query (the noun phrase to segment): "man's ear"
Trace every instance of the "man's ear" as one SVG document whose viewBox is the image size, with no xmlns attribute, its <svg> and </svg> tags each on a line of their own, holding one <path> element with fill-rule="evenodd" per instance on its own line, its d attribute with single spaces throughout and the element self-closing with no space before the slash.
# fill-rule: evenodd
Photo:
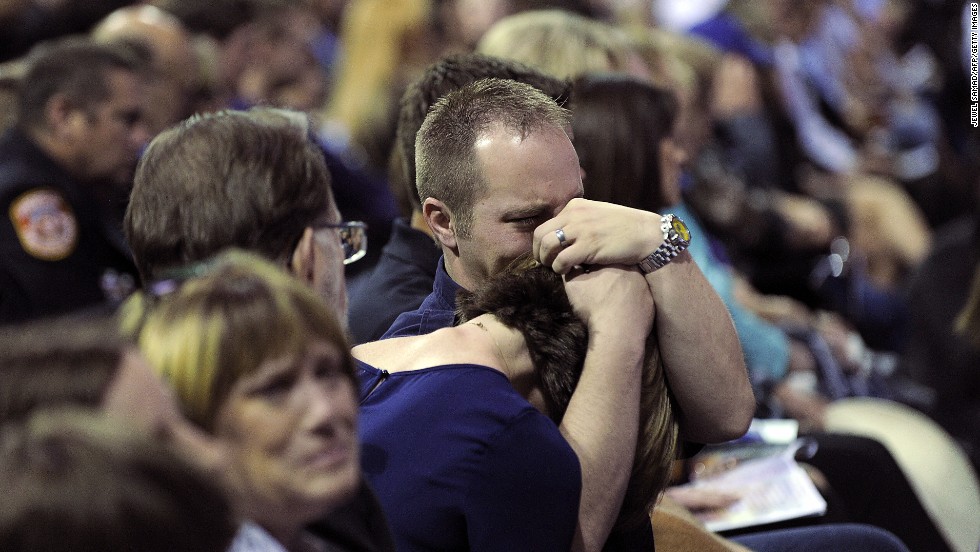
<svg viewBox="0 0 980 552">
<path fill-rule="evenodd" d="M 453 214 L 442 201 L 428 196 L 423 202 L 422 207 L 422 212 L 424 219 L 430 228 L 435 239 L 443 246 L 455 251 L 457 247 L 455 231 L 453 223 Z"/>
<path fill-rule="evenodd" d="M 65 139 L 70 139 L 77 136 L 86 121 L 85 113 L 74 105 L 65 94 L 60 93 L 52 96 L 45 105 L 45 115 L 46 123 L 52 131 L 55 136 Z"/>
<path fill-rule="evenodd" d="M 312 285 L 314 281 L 315 257 L 315 245 L 314 230 L 310 227 L 306 227 L 302 235 L 291 256 L 289 268 L 292 274 L 308 285 Z"/>
</svg>

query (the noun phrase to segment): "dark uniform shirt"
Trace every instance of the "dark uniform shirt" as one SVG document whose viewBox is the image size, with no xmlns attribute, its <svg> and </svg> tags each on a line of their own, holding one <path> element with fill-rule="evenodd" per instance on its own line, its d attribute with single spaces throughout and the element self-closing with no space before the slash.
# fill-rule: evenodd
<svg viewBox="0 0 980 552">
<path fill-rule="evenodd" d="M 96 198 L 48 156 L 25 133 L 11 128 L 0 137 L 0 204 L 4 210 L 0 214 L 0 323 L 9 323 L 76 310 L 115 299 L 135 286 L 137 272 L 122 237 L 121 221 L 105 216 Z"/>
<path fill-rule="evenodd" d="M 463 288 L 451 278 L 445 268 L 444 258 L 440 256 L 431 292 L 416 310 L 402 313 L 398 316 L 381 339 L 407 336 L 424 335 L 442 328 L 453 326 L 455 321 L 455 309 L 457 292 Z"/>
<path fill-rule="evenodd" d="M 349 320 L 350 330 L 357 344 L 378 340 L 399 315 L 419 307 L 424 299 L 431 293 L 441 252 L 430 236 L 411 227 L 407 219 L 396 219 L 390 237 L 381 254 L 379 261 L 365 281 L 350 293 Z"/>
</svg>

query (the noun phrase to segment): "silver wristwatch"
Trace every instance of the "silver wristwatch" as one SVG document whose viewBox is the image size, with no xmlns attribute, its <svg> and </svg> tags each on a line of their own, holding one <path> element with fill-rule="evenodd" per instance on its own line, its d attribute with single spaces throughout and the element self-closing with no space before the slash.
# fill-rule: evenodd
<svg viewBox="0 0 980 552">
<path fill-rule="evenodd" d="M 671 214 L 661 216 L 661 227 L 664 237 L 663 242 L 654 252 L 640 262 L 638 266 L 643 273 L 647 274 L 661 268 L 670 262 L 690 245 L 691 237 L 688 227 L 681 219 Z"/>
</svg>

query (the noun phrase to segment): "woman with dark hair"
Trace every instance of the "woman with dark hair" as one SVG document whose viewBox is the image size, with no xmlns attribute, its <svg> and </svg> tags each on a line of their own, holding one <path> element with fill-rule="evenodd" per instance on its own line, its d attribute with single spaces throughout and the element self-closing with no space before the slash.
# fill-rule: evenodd
<svg viewBox="0 0 980 552">
<path fill-rule="evenodd" d="M 821 432 L 823 408 L 810 408 L 804 401 L 788 402 L 796 397 L 783 378 L 788 371 L 793 372 L 791 343 L 783 329 L 764 321 L 738 303 L 733 292 L 732 270 L 717 261 L 707 245 L 708 239 L 692 240 L 690 251 L 712 285 L 723 299 L 733 316 L 753 382 L 768 381 L 774 397 L 785 400 L 788 414 L 792 405 L 804 405 L 803 410 L 793 412 L 805 427 L 813 411 L 811 428 L 820 445 L 815 456 L 807 461 L 822 470 L 830 479 L 832 506 L 837 501 L 836 521 L 854 521 L 880 526 L 898 535 L 915 549 L 944 550 L 945 544 L 894 458 L 880 443 L 863 437 Z M 585 172 L 584 183 L 586 197 L 646 210 L 677 212 L 694 231 L 703 236 L 697 221 L 684 207 L 680 179 L 685 153 L 674 143 L 673 133 L 679 107 L 671 92 L 627 75 L 587 75 L 574 82 L 572 96 L 574 144 Z M 756 539 L 751 546 L 760 546 Z"/>
<path fill-rule="evenodd" d="M 492 278 L 487 285 L 459 298 L 460 324 L 425 335 L 394 338 L 360 345 L 354 349 L 361 389 L 361 436 L 364 443 L 364 468 L 389 513 L 400 550 L 578 550 L 598 548 L 621 533 L 644 530 L 652 547 L 648 513 L 666 482 L 676 446 L 677 427 L 654 346 L 648 353 L 645 368 L 637 357 L 636 372 L 600 373 L 585 364 L 586 354 L 594 351 L 596 335 L 629 337 L 624 332 L 650 332 L 649 319 L 641 311 L 652 308 L 652 299 L 642 276 L 635 268 L 609 267 L 562 278 L 547 267 L 515 267 Z M 582 516 L 608 514 L 578 509 L 583 491 L 578 455 L 594 453 L 588 442 L 577 439 L 573 412 L 590 412 L 590 405 L 573 393 L 578 381 L 624 378 L 644 385 L 629 385 L 624 401 L 642 399 L 640 431 L 629 488 L 602 490 L 618 494 L 622 508 L 611 513 L 611 533 L 583 535 Z M 635 319 L 623 321 L 623 312 L 640 313 Z"/>
<path fill-rule="evenodd" d="M 658 213 L 681 204 L 680 169 L 687 155 L 674 141 L 674 128 L 679 108 L 675 95 L 670 91 L 653 86 L 644 81 L 621 74 L 595 74 L 580 78 L 573 83 L 573 139 L 584 173 L 585 196 L 589 199 L 614 203 L 640 209 L 656 209 Z"/>
<path fill-rule="evenodd" d="M 674 141 L 673 137 L 679 106 L 671 92 L 630 77 L 610 74 L 586 76 L 575 82 L 573 90 L 574 116 L 573 124 L 574 142 L 585 174 L 584 185 L 586 197 L 646 210 L 674 212 L 683 219 L 694 234 L 706 239 L 691 240 L 689 251 L 732 315 L 758 401 L 764 405 L 780 399 L 782 409 L 806 426 L 820 427 L 824 402 L 794 390 L 785 380 L 787 374 L 805 364 L 799 359 L 807 357 L 803 346 L 793 341 L 783 329 L 766 321 L 743 305 L 737 292 L 738 281 L 731 267 L 719 260 L 698 220 L 684 205 L 681 187 L 681 168 L 686 159 L 685 153 Z"/>
</svg>

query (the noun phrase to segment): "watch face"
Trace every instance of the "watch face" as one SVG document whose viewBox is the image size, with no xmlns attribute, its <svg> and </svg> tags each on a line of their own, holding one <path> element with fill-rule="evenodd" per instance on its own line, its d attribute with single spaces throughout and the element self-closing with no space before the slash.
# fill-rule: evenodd
<svg viewBox="0 0 980 552">
<path fill-rule="evenodd" d="M 689 242 L 691 237 L 690 232 L 686 224 L 677 217 L 672 217 L 671 224 L 672 228 L 679 236 L 684 242 Z"/>
</svg>

